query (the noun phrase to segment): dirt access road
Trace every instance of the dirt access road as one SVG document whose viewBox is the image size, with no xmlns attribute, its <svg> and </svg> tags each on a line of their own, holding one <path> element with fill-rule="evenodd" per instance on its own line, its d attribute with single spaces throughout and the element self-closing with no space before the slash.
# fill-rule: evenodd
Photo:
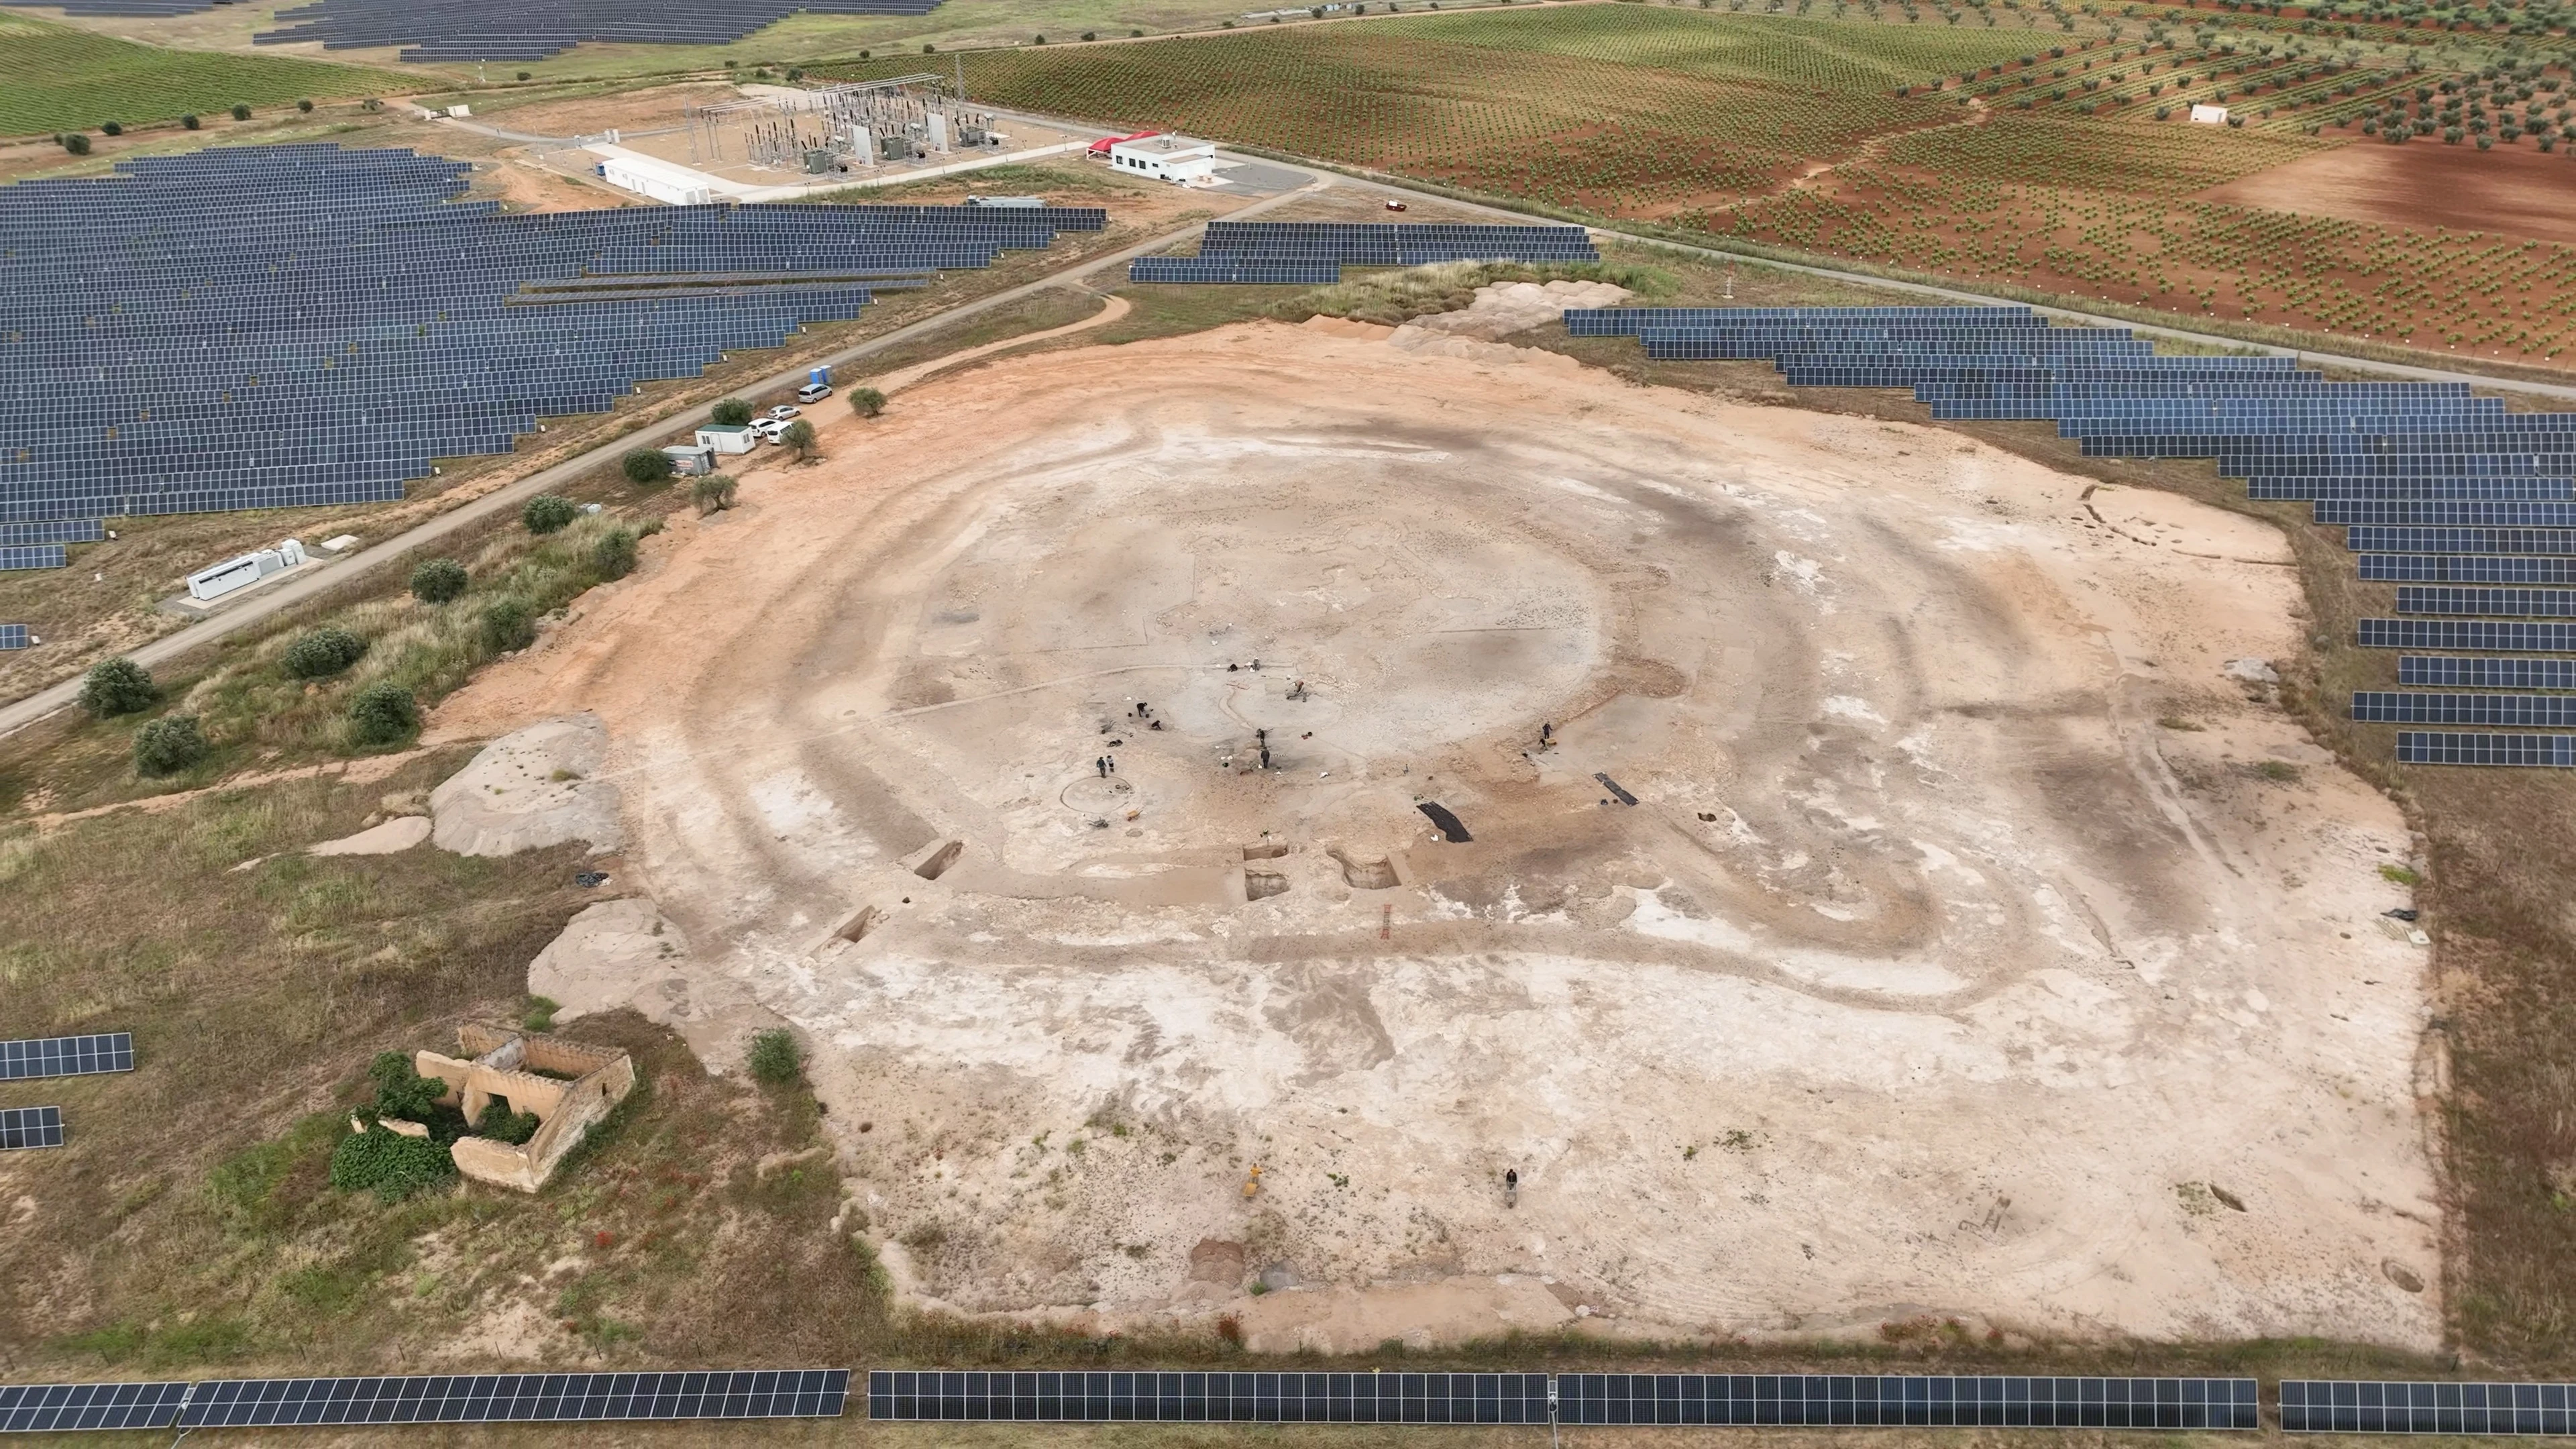
<svg viewBox="0 0 2576 1449">
<path fill-rule="evenodd" d="M 879 1250 L 916 1300 L 1104 1328 L 1238 1316 L 1255 1347 L 1359 1348 L 1595 1320 L 1612 1332 L 1861 1333 L 1924 1312 L 2051 1333 L 2221 1338 L 2313 1334 L 2430 1349 L 2440 1341 L 2436 1192 L 2416 1105 L 2425 952 L 2380 913 L 2407 900 L 2379 871 L 2409 848 L 2398 812 L 2336 766 L 2228 662 L 2295 650 L 2300 601 L 2277 533 L 2170 497 L 2094 487 L 1942 431 L 1639 389 L 1551 354 L 1476 346 L 1404 352 L 1358 324 L 1321 323 L 1041 354 L 923 382 L 848 452 L 836 419 L 819 466 L 746 477 L 741 508 L 649 540 L 645 568 L 436 712 L 435 737 L 475 737 L 582 708 L 605 720 L 631 842 L 618 881 L 668 918 L 637 965 L 585 978 L 595 1006 L 633 997 L 722 1062 L 748 1002 L 799 1027 Z M 1438 840 L 1422 802 L 1454 810 L 1473 841 Z"/>
</svg>

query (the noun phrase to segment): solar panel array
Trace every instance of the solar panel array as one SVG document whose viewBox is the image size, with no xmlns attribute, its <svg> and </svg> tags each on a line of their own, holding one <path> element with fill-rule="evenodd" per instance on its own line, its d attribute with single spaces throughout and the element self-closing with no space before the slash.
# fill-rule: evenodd
<svg viewBox="0 0 2576 1449">
<path fill-rule="evenodd" d="M 923 15 L 936 8 L 940 0 L 755 0 L 749 4 L 696 0 L 383 0 L 319 0 L 278 11 L 280 28 L 255 35 L 258 44 L 320 41 L 327 49 L 404 45 L 400 58 L 407 61 L 509 61 L 543 59 L 581 42 L 728 44 L 797 12 L 843 15 Z M 172 16 L 199 13 L 228 0 L 42 0 L 79 16 Z M 4 0 L 10 4 L 30 4 L 38 0 Z"/>
<path fill-rule="evenodd" d="M 1514 261 L 1538 264 L 1599 262 L 1599 254 L 1584 228 L 1565 226 L 1382 223 L 1208 222 L 1197 257 L 1141 257 L 1130 263 L 1130 282 L 1320 284 L 1338 282 L 1342 265 L 1413 266 L 1452 261 Z"/>
<path fill-rule="evenodd" d="M 27 625 L 22 624 L 0 624 L 0 651 L 24 649 L 30 646 L 30 636 Z"/>
<path fill-rule="evenodd" d="M 240 1380 L 0 1387 L 0 1432 L 44 1432 L 74 1429 L 175 1429 L 538 1422 L 690 1421 L 839 1417 L 845 1408 L 851 1374 L 845 1369 L 549 1373 Z"/>
<path fill-rule="evenodd" d="M 0 1041 L 0 1080 L 18 1080 L 133 1071 L 135 1060 L 131 1033 L 112 1033 L 52 1038 Z"/>
<path fill-rule="evenodd" d="M 2046 419 L 2093 457 L 2214 457 L 2222 474 L 2246 479 L 2251 498 L 2309 501 L 2315 523 L 2345 527 L 2363 579 L 2398 583 L 2394 618 L 2361 621 L 2363 647 L 2529 654 L 2576 654 L 2576 618 L 2576 413 L 2513 413 L 2461 383 L 2332 383 L 2284 358 L 2161 357 L 2122 328 L 2056 328 L 2026 307 L 1575 309 L 1564 314 L 1571 335 L 1636 337 L 1651 358 L 1770 360 L 1792 385 L 1906 386 L 1941 419 Z M 2576 730 L 2576 702 L 2535 692 L 2572 686 L 2565 660 L 2518 660 L 2519 669 L 2471 669 L 2475 661 L 2424 656 L 2401 662 L 2401 682 L 2528 693 L 2356 694 L 2357 721 Z M 2576 736 L 2408 731 L 2397 736 L 2398 758 L 2414 763 L 2552 765 L 2576 764 Z"/>
<path fill-rule="evenodd" d="M 868 1378 L 868 1417 L 887 1422 L 980 1421 L 1216 1423 L 1545 1424 L 1587 1425 L 1968 1426 L 2207 1430 L 2259 1428 L 2259 1385 L 2251 1379 L 1956 1376 L 1601 1374 L 1094 1371 L 1079 1372 L 875 1371 Z"/>
<path fill-rule="evenodd" d="M 61 545 L 28 545 L 24 546 L 0 546 L 0 571 L 36 570 L 64 567 L 67 562 L 67 549 Z"/>
<path fill-rule="evenodd" d="M 2561 1383 L 2456 1383 L 2452 1382 L 2283 1380 L 2279 1387 L 2281 1429 L 2288 1432 L 2551 1436 L 2576 1435 L 2576 1385 Z"/>
<path fill-rule="evenodd" d="M 692 377 L 733 350 L 776 347 L 808 323 L 855 318 L 876 290 L 943 269 L 988 267 L 1005 249 L 1044 249 L 1060 231 L 1099 231 L 1107 218 L 1099 208 L 735 205 L 505 215 L 493 201 L 462 201 L 470 164 L 408 152 L 305 143 L 120 160 L 112 177 L 21 182 L 0 189 L 0 520 L 17 548 L 95 540 L 106 516 L 394 500 L 438 458 L 506 452 L 542 418 L 602 411 L 646 380 Z"/>
<path fill-rule="evenodd" d="M 65 1138 L 60 1108 L 55 1105 L 26 1108 L 0 1108 L 0 1152 L 63 1146 Z"/>
</svg>

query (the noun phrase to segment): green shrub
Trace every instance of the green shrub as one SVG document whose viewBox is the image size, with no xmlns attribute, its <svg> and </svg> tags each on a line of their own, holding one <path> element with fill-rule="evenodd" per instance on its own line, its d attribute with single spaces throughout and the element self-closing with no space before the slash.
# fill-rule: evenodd
<svg viewBox="0 0 2576 1449">
<path fill-rule="evenodd" d="M 310 114 L 314 108 L 314 103 L 309 99 L 299 99 L 295 104 L 299 113 Z"/>
<path fill-rule="evenodd" d="M 317 679 L 337 674 L 355 663 L 367 651 L 367 641 L 350 631 L 334 626 L 323 626 L 303 634 L 290 643 L 281 655 L 281 663 L 287 674 L 299 679 Z"/>
<path fill-rule="evenodd" d="M 516 72 L 516 79 L 523 82 L 532 79 L 532 73 L 523 70 Z"/>
<path fill-rule="evenodd" d="M 711 411 L 712 421 L 718 425 L 737 426 L 749 423 L 754 415 L 750 403 L 738 397 L 729 397 L 714 404 Z"/>
<path fill-rule="evenodd" d="M 91 142 L 85 134 L 74 132 L 61 136 L 61 143 L 67 152 L 74 155 L 88 155 L 91 150 Z"/>
<path fill-rule="evenodd" d="M 637 562 L 637 536 L 633 531 L 620 527 L 602 535 L 593 545 L 592 556 L 593 567 L 603 581 L 620 579 L 632 572 Z"/>
<path fill-rule="evenodd" d="M 782 1085 L 796 1080 L 801 1073 L 802 1053 L 788 1029 L 778 1028 L 756 1033 L 752 1038 L 748 1055 L 748 1068 L 755 1079 L 768 1085 Z"/>
<path fill-rule="evenodd" d="M 541 536 L 559 531 L 580 516 L 581 508 L 570 499 L 548 493 L 531 498 L 522 509 L 522 523 L 530 534 Z"/>
<path fill-rule="evenodd" d="M 197 115 L 191 113 L 182 115 L 181 120 L 184 129 L 191 131 L 200 130 L 201 122 Z"/>
<path fill-rule="evenodd" d="M 880 416 L 887 400 L 882 392 L 872 387 L 858 387 L 849 394 L 850 404 L 854 412 L 863 417 L 872 418 Z"/>
<path fill-rule="evenodd" d="M 102 718 L 135 713 L 150 706 L 158 697 L 158 691 L 147 671 L 130 659 L 121 656 L 101 661 L 86 673 L 78 702 L 91 716 Z"/>
<path fill-rule="evenodd" d="M 374 1093 L 377 1114 L 427 1123 L 435 1111 L 438 1100 L 451 1090 L 443 1079 L 418 1075 L 413 1056 L 395 1049 L 378 1053 L 371 1061 L 368 1074 Z"/>
<path fill-rule="evenodd" d="M 231 118 L 238 122 L 247 122 L 251 117 L 251 108 L 245 104 L 235 104 L 230 109 Z"/>
<path fill-rule="evenodd" d="M 410 736 L 418 728 L 419 714 L 417 702 L 410 691 L 390 681 L 382 681 L 359 690 L 351 699 L 348 709 L 354 740 L 363 745 L 374 746 L 396 743 Z"/>
<path fill-rule="evenodd" d="M 425 603 L 438 604 L 450 601 L 462 595 L 470 585 L 470 576 L 464 566 L 455 560 L 440 558 L 426 561 L 416 567 L 410 576 L 410 590 L 415 597 Z"/>
<path fill-rule="evenodd" d="M 191 715 L 174 715 L 148 722 L 137 731 L 133 743 L 133 756 L 139 774 L 147 776 L 164 776 L 185 770 L 201 762 L 210 752 L 210 746 L 201 732 L 197 718 Z"/>
<path fill-rule="evenodd" d="M 692 486 L 691 499 L 703 515 L 732 507 L 737 489 L 736 481 L 727 475 L 718 474 L 698 478 Z"/>
<path fill-rule="evenodd" d="M 621 460 L 621 470 L 629 481 L 640 486 L 648 486 L 668 481 L 674 474 L 674 466 L 670 457 L 657 448 L 639 448 L 627 452 Z"/>
<path fill-rule="evenodd" d="M 504 1100 L 495 1099 L 488 1103 L 480 1119 L 474 1126 L 474 1135 L 514 1145 L 523 1145 L 534 1136 L 542 1124 L 540 1118 L 532 1112 L 512 1112 Z"/>
<path fill-rule="evenodd" d="M 542 1033 L 551 1032 L 555 1015 L 561 1009 L 560 1004 L 545 996 L 533 995 L 528 998 L 528 1009 L 522 1021 L 523 1028 L 529 1032 Z"/>
<path fill-rule="evenodd" d="M 792 423 L 783 431 L 780 441 L 794 451 L 799 461 L 810 461 L 814 455 L 816 443 L 816 435 L 810 423 L 801 419 Z"/>
<path fill-rule="evenodd" d="M 456 1177 L 456 1171 L 449 1147 L 436 1141 L 395 1133 L 381 1126 L 371 1126 L 365 1131 L 348 1135 L 333 1152 L 330 1168 L 330 1185 L 343 1192 L 374 1191 L 383 1201 L 397 1202 Z"/>
<path fill-rule="evenodd" d="M 482 616 L 482 628 L 485 645 L 494 653 L 505 653 L 525 648 L 534 642 L 535 632 L 532 614 L 525 602 L 515 597 L 503 596 L 487 605 Z"/>
<path fill-rule="evenodd" d="M 114 121 L 109 121 L 102 124 L 100 128 L 103 134 L 112 137 L 121 136 L 123 129 L 121 123 Z"/>
</svg>

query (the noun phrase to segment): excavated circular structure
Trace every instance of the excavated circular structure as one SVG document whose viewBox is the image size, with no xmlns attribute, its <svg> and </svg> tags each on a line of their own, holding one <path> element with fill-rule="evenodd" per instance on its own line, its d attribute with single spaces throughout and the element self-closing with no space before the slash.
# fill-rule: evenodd
<svg viewBox="0 0 2576 1449">
<path fill-rule="evenodd" d="M 604 720 L 631 844 L 618 881 L 653 896 L 690 951 L 652 964 L 638 999 L 744 992 L 803 1031 L 872 1235 L 905 1290 L 924 1302 L 1109 1327 L 1235 1313 L 1256 1346 L 1354 1348 L 1599 1319 L 1653 1332 L 1858 1333 L 1928 1314 L 2057 1334 L 2325 1335 L 2423 1347 L 2439 1342 L 2438 1204 L 2415 1105 L 2424 951 L 2383 912 L 2406 898 L 2377 868 L 2409 850 L 2398 812 L 2332 763 L 2232 661 L 2295 655 L 2301 608 L 2283 540 L 2267 526 L 2161 493 L 2105 488 L 1938 428 L 1638 387 L 1545 353 L 1468 341 L 1417 354 L 1366 328 L 1258 326 L 1010 360 L 905 392 L 882 420 L 825 419 L 822 465 L 748 472 L 739 508 L 649 539 L 644 570 L 439 711 L 451 737 L 586 708 Z"/>
</svg>

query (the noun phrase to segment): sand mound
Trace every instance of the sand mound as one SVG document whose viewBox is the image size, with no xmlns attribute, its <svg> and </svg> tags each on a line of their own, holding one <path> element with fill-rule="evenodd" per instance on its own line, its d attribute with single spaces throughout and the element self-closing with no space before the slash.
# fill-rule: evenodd
<svg viewBox="0 0 2576 1449">
<path fill-rule="evenodd" d="M 1267 1345 L 1382 1335 L 1391 1313 L 1436 1338 L 1556 1320 L 1525 1288 L 1632 1329 L 1819 1333 L 1928 1312 L 2076 1334 L 2327 1336 L 2437 1346 L 2435 1282 L 2440 1210 L 2415 1111 L 2423 952 L 2379 919 L 2407 897 L 2376 870 L 2408 850 L 2402 817 L 2223 671 L 2228 660 L 2296 656 L 2295 575 L 2239 549 L 2213 510 L 2136 505 L 2108 527 L 2069 478 L 1939 429 L 1756 406 L 1270 324 L 1014 360 L 921 390 L 822 465 L 759 484 L 719 528 L 672 530 L 663 560 L 564 630 L 567 645 L 496 666 L 441 712 L 491 731 L 579 708 L 606 721 L 633 841 L 624 868 L 693 943 L 663 982 L 747 992 L 800 1026 L 891 1267 L 927 1297 L 1108 1325 L 1236 1312 Z M 1472 843 L 1441 843 L 1425 803 L 1452 813 Z"/>
<path fill-rule="evenodd" d="M 431 794 L 430 805 L 435 822 L 433 838 L 441 848 L 464 855 L 501 856 L 580 839 L 597 851 L 614 851 L 623 843 L 617 786 L 594 777 L 607 758 L 608 732 L 597 714 L 583 713 L 526 726 L 492 742 Z"/>
</svg>

